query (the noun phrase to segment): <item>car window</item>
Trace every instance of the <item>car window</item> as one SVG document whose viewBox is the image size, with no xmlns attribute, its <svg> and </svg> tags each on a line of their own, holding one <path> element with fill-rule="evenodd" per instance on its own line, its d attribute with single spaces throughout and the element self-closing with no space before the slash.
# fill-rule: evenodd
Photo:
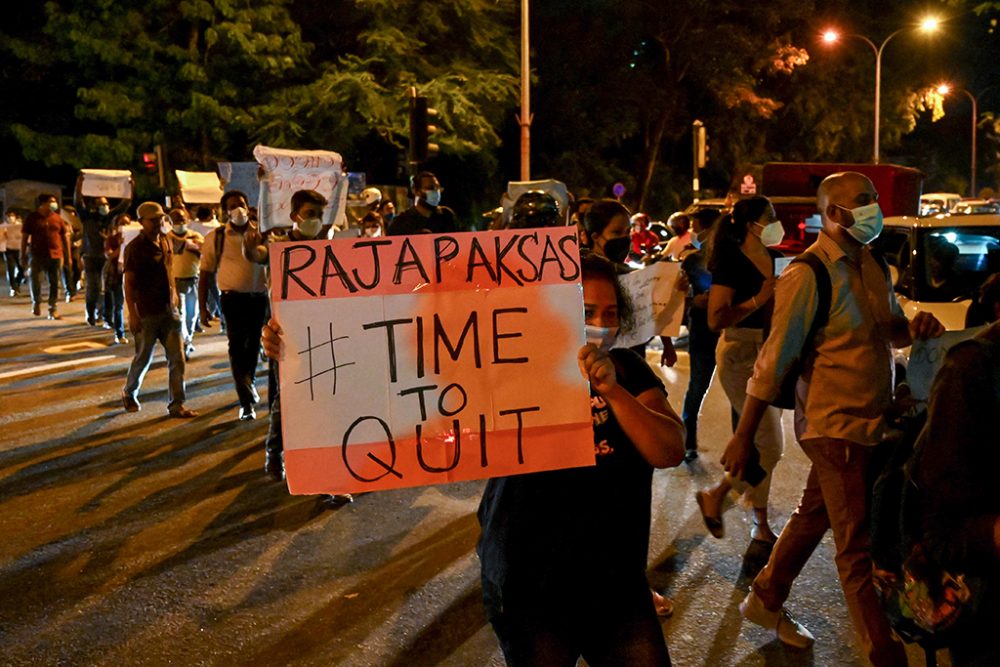
<svg viewBox="0 0 1000 667">
<path fill-rule="evenodd" d="M 1000 228 L 975 228 L 954 227 L 921 230 L 918 253 L 922 260 L 913 275 L 915 296 L 920 301 L 950 301 L 970 298 L 989 275 L 1000 270 Z"/>
</svg>

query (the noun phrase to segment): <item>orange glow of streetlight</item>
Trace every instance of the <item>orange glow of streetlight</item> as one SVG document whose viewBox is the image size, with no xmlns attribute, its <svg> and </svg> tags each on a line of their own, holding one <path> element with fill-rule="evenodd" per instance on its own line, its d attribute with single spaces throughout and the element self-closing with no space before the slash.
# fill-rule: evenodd
<svg viewBox="0 0 1000 667">
<path fill-rule="evenodd" d="M 947 96 L 951 91 L 951 86 L 946 83 L 941 83 L 936 88 L 937 93 L 943 96 Z"/>
<path fill-rule="evenodd" d="M 937 17 L 929 16 L 922 19 L 919 27 L 923 32 L 932 33 L 936 31 L 940 27 L 941 21 Z"/>
<path fill-rule="evenodd" d="M 838 31 L 831 29 L 829 29 L 823 32 L 822 37 L 823 41 L 829 44 L 835 43 L 840 39 L 840 35 Z"/>
</svg>

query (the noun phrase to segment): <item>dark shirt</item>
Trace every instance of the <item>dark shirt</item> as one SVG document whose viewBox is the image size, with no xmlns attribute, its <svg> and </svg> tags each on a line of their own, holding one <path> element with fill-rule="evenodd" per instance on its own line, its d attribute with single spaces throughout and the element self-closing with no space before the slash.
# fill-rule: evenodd
<svg viewBox="0 0 1000 667">
<path fill-rule="evenodd" d="M 33 210 L 27 217 L 22 229 L 22 234 L 29 237 L 31 254 L 36 257 L 47 259 L 62 259 L 64 255 L 63 251 L 65 236 L 68 230 L 67 222 L 57 213 L 53 211 L 45 216 Z"/>
<path fill-rule="evenodd" d="M 715 266 L 710 278 L 713 284 L 728 287 L 734 290 L 732 304 L 738 304 L 749 300 L 759 292 L 765 279 L 773 276 L 774 258 L 783 256 L 778 252 L 768 248 L 772 260 L 771 264 L 772 270 L 770 276 L 763 276 L 751 259 L 746 256 L 738 246 L 731 243 L 721 243 L 715 250 Z M 767 324 L 771 307 L 759 308 L 734 325 L 741 328 L 764 329 Z"/>
<path fill-rule="evenodd" d="M 596 466 L 558 470 L 489 479 L 477 513 L 483 531 L 476 550 L 481 560 L 484 595 L 490 615 L 497 613 L 504 594 L 514 591 L 549 597 L 574 587 L 588 586 L 597 596 L 612 591 L 622 583 L 644 578 L 649 539 L 652 466 L 641 456 L 601 397 L 591 396 Z M 634 396 L 654 387 L 663 390 L 663 385 L 641 357 L 629 350 L 615 349 L 610 352 L 621 385 Z"/>
<path fill-rule="evenodd" d="M 111 226 L 111 214 L 102 215 L 96 211 L 84 209 L 79 214 L 83 229 L 82 247 L 81 251 L 84 256 L 91 257 L 104 257 L 104 238 Z"/>
<path fill-rule="evenodd" d="M 163 314 L 172 310 L 172 304 L 170 284 L 170 270 L 172 255 L 169 245 L 162 236 L 155 241 L 150 240 L 144 233 L 141 233 L 125 247 L 124 264 L 125 273 L 134 273 L 136 304 L 140 317 Z"/>
<path fill-rule="evenodd" d="M 430 233 L 437 234 L 458 232 L 455 213 L 449 208 L 444 206 L 438 206 L 433 209 L 430 217 L 424 217 L 414 206 L 399 214 L 394 218 L 387 231 L 387 235 L 406 235 L 422 233 Z"/>
</svg>

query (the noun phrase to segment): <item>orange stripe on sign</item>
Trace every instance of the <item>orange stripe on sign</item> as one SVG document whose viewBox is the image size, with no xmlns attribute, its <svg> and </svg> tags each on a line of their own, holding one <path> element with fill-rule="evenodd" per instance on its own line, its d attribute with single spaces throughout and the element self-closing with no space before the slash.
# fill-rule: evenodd
<svg viewBox="0 0 1000 667">
<path fill-rule="evenodd" d="M 463 431 L 458 438 L 422 438 L 419 446 L 416 438 L 390 443 L 361 443 L 348 445 L 346 460 L 341 446 L 284 451 L 289 491 L 294 494 L 353 493 L 447 483 L 566 468 L 595 465 L 592 424 L 588 422 L 580 424 L 526 428 L 519 433 L 517 429 L 487 432 L 482 436 L 479 430 Z"/>
<path fill-rule="evenodd" d="M 491 290 L 500 287 L 573 283 L 580 280 L 579 252 L 574 228 L 562 228 L 406 236 L 371 239 L 367 238 L 275 243 L 270 250 L 273 301 L 288 301 L 435 292 Z"/>
</svg>

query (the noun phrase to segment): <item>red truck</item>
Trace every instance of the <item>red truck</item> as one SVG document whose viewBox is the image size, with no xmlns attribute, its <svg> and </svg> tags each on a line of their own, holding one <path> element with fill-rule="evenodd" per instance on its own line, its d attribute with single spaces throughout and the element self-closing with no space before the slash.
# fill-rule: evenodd
<svg viewBox="0 0 1000 667">
<path fill-rule="evenodd" d="M 799 162 L 774 162 L 763 165 L 761 177 L 761 193 L 771 199 L 785 229 L 785 240 L 778 248 L 787 254 L 797 254 L 813 242 L 821 226 L 816 205 L 816 191 L 821 181 L 831 174 L 844 171 L 855 171 L 870 177 L 879 195 L 879 203 L 885 216 L 918 215 L 924 175 L 919 169 L 891 164 L 812 163 Z"/>
</svg>

